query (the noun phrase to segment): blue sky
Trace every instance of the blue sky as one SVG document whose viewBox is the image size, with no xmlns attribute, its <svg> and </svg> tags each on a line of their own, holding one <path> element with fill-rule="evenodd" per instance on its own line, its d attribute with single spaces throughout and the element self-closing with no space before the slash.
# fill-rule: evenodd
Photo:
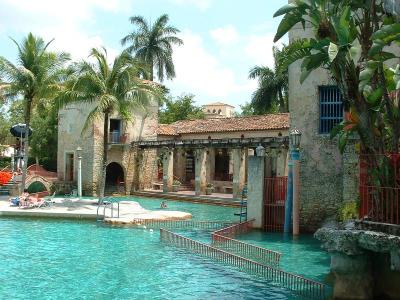
<svg viewBox="0 0 400 300">
<path fill-rule="evenodd" d="M 184 46 L 174 49 L 174 60 L 177 76 L 173 81 L 164 82 L 174 96 L 184 93 L 191 93 L 195 95 L 195 99 L 198 104 L 220 101 L 234 105 L 239 109 L 239 104 L 243 104 L 251 99 L 251 95 L 256 87 L 256 82 L 247 78 L 249 69 L 256 64 L 273 66 L 272 51 L 273 39 L 279 20 L 272 18 L 273 13 L 280 7 L 287 3 L 287 0 L 106 0 L 71 0 L 67 1 L 49 0 L 0 0 L 0 55 L 14 61 L 16 51 L 15 46 L 8 37 L 12 37 L 19 41 L 30 31 L 46 40 L 55 39 L 51 46 L 53 50 L 70 52 L 75 60 L 86 58 L 90 49 L 101 45 L 107 48 L 111 56 L 115 56 L 121 50 L 120 39 L 134 29 L 127 19 L 133 15 L 141 15 L 148 19 L 154 20 L 162 14 L 167 13 L 170 17 L 170 23 L 181 30 L 180 36 L 184 42 Z"/>
</svg>

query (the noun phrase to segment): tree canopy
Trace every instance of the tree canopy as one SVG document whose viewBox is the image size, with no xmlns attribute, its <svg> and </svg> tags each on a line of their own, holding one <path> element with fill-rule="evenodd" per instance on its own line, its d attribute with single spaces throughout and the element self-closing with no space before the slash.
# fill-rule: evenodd
<svg viewBox="0 0 400 300">
<path fill-rule="evenodd" d="M 12 39 L 16 46 L 18 51 L 17 58 L 17 65 L 15 65 L 5 58 L 0 56 L 0 98 L 4 101 L 12 101 L 22 98 L 24 102 L 24 122 L 29 129 L 32 111 L 34 107 L 43 101 L 47 101 L 54 98 L 60 90 L 64 76 L 64 65 L 69 59 L 69 55 L 62 53 L 49 52 L 47 48 L 52 41 L 45 43 L 43 39 L 35 36 L 30 32 L 27 37 L 19 44 Z M 21 190 L 25 189 L 26 169 L 28 164 L 29 138 L 25 138 L 25 151 Z"/>
<path fill-rule="evenodd" d="M 338 85 L 342 93 L 347 112 L 345 121 L 334 130 L 333 134 L 339 134 L 339 146 L 343 150 L 349 136 L 356 132 L 360 136 L 363 148 L 367 153 L 397 152 L 399 148 L 400 124 L 399 98 L 398 93 L 392 94 L 400 88 L 400 66 L 389 67 L 388 60 L 398 57 L 394 49 L 385 47 L 400 42 L 400 24 L 393 15 L 386 13 L 383 2 L 374 0 L 358 1 L 360 0 L 330 1 L 317 0 L 313 1 L 297 0 L 278 10 L 274 16 L 284 16 L 278 28 L 274 41 L 278 40 L 296 24 L 310 24 L 314 30 L 315 34 L 312 38 L 299 40 L 294 42 L 298 49 L 289 54 L 286 58 L 286 65 L 302 58 L 300 82 L 304 81 L 312 71 L 320 67 L 326 68 Z"/>
<path fill-rule="evenodd" d="M 251 69 L 249 73 L 249 79 L 258 79 L 258 85 L 257 89 L 252 96 L 251 105 L 255 114 L 264 114 L 278 111 L 283 112 L 288 112 L 288 68 L 283 68 L 280 66 L 282 62 L 282 57 L 285 50 L 280 50 L 276 47 L 273 47 L 274 65 L 275 63 L 274 70 L 266 66 L 256 66 Z"/>
<path fill-rule="evenodd" d="M 161 109 L 159 113 L 159 122 L 163 124 L 169 124 L 180 120 L 195 119 L 200 119 L 204 118 L 204 113 L 202 107 L 194 105 L 194 95 L 190 94 L 185 94 L 180 96 L 175 99 L 171 98 L 165 100 L 165 104 Z"/>
<path fill-rule="evenodd" d="M 177 45 L 182 45 L 183 41 L 175 35 L 180 31 L 175 27 L 168 25 L 169 19 L 168 14 L 162 14 L 154 23 L 150 23 L 141 16 L 134 16 L 130 18 L 131 24 L 135 26 L 135 30 L 126 36 L 121 41 L 122 45 L 129 45 L 126 49 L 129 53 L 134 54 L 137 59 L 147 64 L 150 70 L 149 76 L 144 78 L 154 81 L 154 77 L 153 73 L 156 69 L 158 79 L 162 82 L 164 78 L 171 79 L 175 77 L 175 69 L 172 58 L 173 50 L 172 46 Z"/>
<path fill-rule="evenodd" d="M 123 52 L 115 58 L 111 65 L 110 61 L 109 63 L 106 49 L 92 49 L 90 55 L 96 61 L 94 63 L 83 61 L 76 65 L 74 72 L 66 83 L 65 88 L 58 98 L 61 107 L 71 103 L 87 103 L 94 104 L 94 107 L 88 116 L 85 123 L 84 130 L 96 119 L 101 119 L 103 122 L 103 142 L 102 165 L 100 176 L 99 194 L 101 202 L 104 195 L 108 155 L 109 116 L 113 113 L 117 113 L 122 118 L 126 120 L 132 120 L 132 110 L 145 109 L 153 97 L 159 97 L 158 87 L 143 80 L 137 76 L 138 70 L 135 61 L 127 51 Z"/>
</svg>

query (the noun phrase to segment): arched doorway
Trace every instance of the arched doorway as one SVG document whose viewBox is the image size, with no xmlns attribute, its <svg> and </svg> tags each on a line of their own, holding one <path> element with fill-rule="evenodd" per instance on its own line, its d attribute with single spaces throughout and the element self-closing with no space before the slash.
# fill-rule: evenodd
<svg viewBox="0 0 400 300">
<path fill-rule="evenodd" d="M 111 163 L 107 165 L 106 172 L 106 179 L 105 188 L 106 192 L 110 193 L 115 192 L 121 192 L 121 193 L 125 191 L 124 172 L 124 171 L 121 165 L 115 162 L 111 162 Z"/>
</svg>

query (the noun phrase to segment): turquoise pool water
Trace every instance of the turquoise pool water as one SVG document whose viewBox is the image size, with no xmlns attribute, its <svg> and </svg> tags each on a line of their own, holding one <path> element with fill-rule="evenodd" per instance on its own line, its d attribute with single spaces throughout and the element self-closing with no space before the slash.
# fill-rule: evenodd
<svg viewBox="0 0 400 300">
<path fill-rule="evenodd" d="M 104 226 L 91 222 L 42 219 L 0 218 L 0 246 L 2 257 L 0 261 L 0 299 L 206 299 L 297 299 L 291 293 L 227 266 L 216 264 L 209 260 L 160 243 L 158 231 Z M 168 201 L 169 209 L 179 209 L 193 213 L 195 219 L 210 220 L 227 220 L 234 218 L 233 213 L 237 209 L 180 202 Z M 323 259 L 314 261 L 320 265 L 297 264 L 297 273 L 305 266 L 309 269 L 316 268 L 318 275 L 328 268 Z M 299 248 L 298 259 L 307 260 L 309 255 L 317 252 L 324 253 L 314 246 Z M 161 200 L 138 200 L 146 208 L 158 208 Z M 250 241 L 262 243 L 267 242 L 257 235 L 246 237 Z M 203 232 L 188 232 L 192 237 L 207 238 Z M 282 248 L 291 248 L 292 242 L 282 243 Z"/>
</svg>

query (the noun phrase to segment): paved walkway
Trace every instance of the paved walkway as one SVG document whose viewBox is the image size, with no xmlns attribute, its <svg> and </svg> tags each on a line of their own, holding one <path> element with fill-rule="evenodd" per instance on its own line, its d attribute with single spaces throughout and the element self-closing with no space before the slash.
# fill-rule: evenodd
<svg viewBox="0 0 400 300">
<path fill-rule="evenodd" d="M 77 198 L 53 198 L 54 203 L 49 206 L 38 208 L 26 208 L 12 207 L 7 200 L 0 200 L 0 216 L 12 216 L 35 217 L 64 218 L 95 219 L 97 218 L 98 199 L 84 199 L 80 200 Z M 112 218 L 112 222 L 125 224 L 131 222 L 135 219 L 168 220 L 182 220 L 191 219 L 191 214 L 186 212 L 162 210 L 156 211 L 147 210 L 141 207 L 137 202 L 131 201 L 120 201 L 120 218 Z M 105 221 L 109 220 L 112 212 L 108 205 L 105 210 L 101 207 L 99 212 L 102 216 L 105 212 Z M 114 210 L 114 216 L 117 216 L 117 210 Z M 114 203 L 114 208 L 116 208 L 118 204 Z"/>
</svg>

